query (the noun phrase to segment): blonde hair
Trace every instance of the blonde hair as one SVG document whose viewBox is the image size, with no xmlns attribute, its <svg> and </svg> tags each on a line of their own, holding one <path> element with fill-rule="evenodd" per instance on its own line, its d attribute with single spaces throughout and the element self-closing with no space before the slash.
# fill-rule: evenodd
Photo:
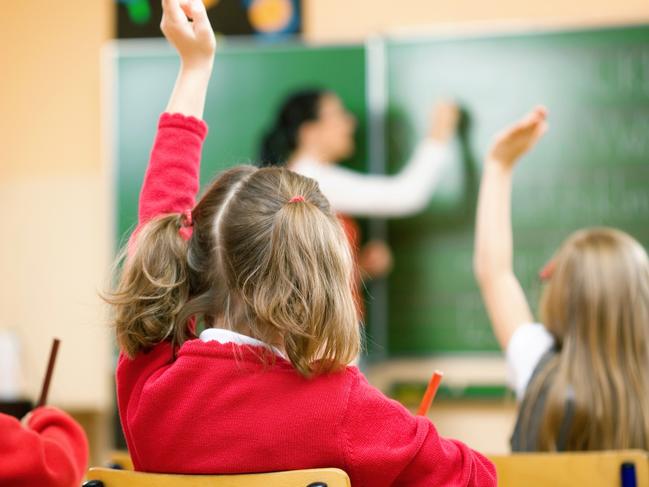
<svg viewBox="0 0 649 487">
<path fill-rule="evenodd" d="M 187 243 L 178 234 L 183 218 L 178 214 L 161 216 L 146 224 L 137 237 L 132 255 L 127 258 L 116 289 L 106 298 L 114 307 L 114 320 L 118 341 L 123 351 L 131 357 L 165 340 L 178 347 L 191 336 L 187 323 L 192 317 L 202 319 L 207 327 L 220 324 L 281 348 L 298 371 L 305 376 L 335 370 L 355 359 L 360 347 L 360 332 L 352 292 L 352 261 L 345 235 L 315 181 L 282 168 L 257 169 L 251 166 L 239 166 L 225 172 L 212 183 L 192 212 L 193 234 Z"/>
<path fill-rule="evenodd" d="M 576 231 L 563 245 L 554 258 L 554 271 L 544 290 L 540 305 L 541 319 L 556 340 L 559 352 L 539 373 L 530 386 L 528 403 L 533 406 L 540 398 L 542 391 L 548 391 L 543 411 L 537 446 L 540 450 L 555 450 L 562 425 L 566 419 L 566 405 L 569 397 L 574 411 L 569 419 L 564 448 L 568 450 L 593 450 L 635 448 L 647 449 L 649 445 L 649 261 L 643 247 L 630 236 L 618 230 L 603 228 Z M 523 412 L 523 432 L 531 423 L 531 408 Z"/>
</svg>

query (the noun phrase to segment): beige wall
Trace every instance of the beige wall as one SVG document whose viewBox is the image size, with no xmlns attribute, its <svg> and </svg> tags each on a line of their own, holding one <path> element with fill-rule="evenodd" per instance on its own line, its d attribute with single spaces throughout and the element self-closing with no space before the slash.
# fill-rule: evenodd
<svg viewBox="0 0 649 487">
<path fill-rule="evenodd" d="M 368 35 L 411 27 L 419 29 L 442 23 L 521 21 L 525 23 L 566 24 L 619 23 L 649 21 L 649 0 L 572 0 L 536 0 L 532 1 L 512 0 L 403 0 L 396 2 L 385 0 L 303 0 L 305 33 L 310 40 L 346 40 L 361 39 Z"/>
<path fill-rule="evenodd" d="M 111 35 L 111 0 L 68 0 L 64 2 L 22 0 L 18 2 L 2 2 L 0 9 L 0 57 L 3 73 L 0 77 L 0 134 L 1 140 L 0 204 L 2 273 L 11 277 L 0 282 L 0 326 L 17 328 L 25 340 L 25 354 L 28 359 L 27 390 L 32 393 L 41 370 L 36 370 L 36 364 L 46 359 L 49 337 L 54 331 L 66 337 L 62 345 L 60 367 L 54 380 L 53 397 L 70 397 L 70 406 L 105 403 L 105 394 L 96 402 L 83 394 L 82 382 L 76 382 L 75 393 L 61 395 L 68 375 L 96 369 L 86 363 L 93 360 L 79 348 L 105 347 L 107 342 L 94 327 L 100 320 L 95 292 L 102 279 L 107 256 L 107 212 L 102 182 L 100 136 L 100 46 Z M 79 328 L 82 322 L 91 328 Z M 96 359 L 105 360 L 105 353 Z"/>
<path fill-rule="evenodd" d="M 110 251 L 107 221 L 106 189 L 99 176 L 88 171 L 76 173 L 23 177 L 0 183 L 0 219 L 3 227 L 0 245 L 0 267 L 3 277 L 0 287 L 0 327 L 16 331 L 21 339 L 23 360 L 24 392 L 31 398 L 37 398 L 46 364 L 52 337 L 58 336 L 62 341 L 50 394 L 50 401 L 69 410 L 103 410 L 110 404 L 110 370 L 111 362 L 109 332 L 97 292 L 104 286 L 104 276 L 108 266 Z"/>
<path fill-rule="evenodd" d="M 19 0 L 0 2 L 0 206 L 0 329 L 14 330 L 22 342 L 23 393 L 34 400 L 38 395 L 52 337 L 61 337 L 62 344 L 50 392 L 50 402 L 79 415 L 89 427 L 94 457 L 105 447 L 105 417 L 111 406 L 111 344 L 97 290 L 103 287 L 110 254 L 110 245 L 107 188 L 102 171 L 100 116 L 100 46 L 111 35 L 112 0 Z"/>
<path fill-rule="evenodd" d="M 3 73 L 0 77 L 0 106 L 4 115 L 0 118 L 0 132 L 2 139 L 2 178 L 62 173 L 88 169 L 97 171 L 100 166 L 100 122 L 99 47 L 111 33 L 111 15 L 113 2 L 109 0 L 70 0 L 55 2 L 48 0 L 22 0 L 14 2 L 2 1 L 0 8 L 0 58 Z"/>
</svg>

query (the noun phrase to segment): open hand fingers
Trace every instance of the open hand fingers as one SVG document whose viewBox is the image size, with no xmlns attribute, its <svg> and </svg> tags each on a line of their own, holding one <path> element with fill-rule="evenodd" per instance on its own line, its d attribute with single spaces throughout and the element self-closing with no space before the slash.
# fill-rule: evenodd
<svg viewBox="0 0 649 487">
<path fill-rule="evenodd" d="M 547 109 L 542 106 L 538 106 L 533 110 L 526 115 L 517 123 L 512 127 L 513 131 L 518 132 L 532 132 L 536 130 L 540 124 L 545 123 L 547 115 Z"/>
<path fill-rule="evenodd" d="M 187 3 L 187 0 L 162 0 L 163 16 L 163 22 L 181 24 L 187 22 L 186 16 L 181 5 Z"/>
<path fill-rule="evenodd" d="M 208 16 L 205 6 L 201 0 L 190 0 L 190 12 L 193 23 L 193 28 L 196 35 L 199 39 L 203 38 L 207 39 L 209 36 L 211 44 L 213 43 L 214 33 L 211 25 Z"/>
</svg>

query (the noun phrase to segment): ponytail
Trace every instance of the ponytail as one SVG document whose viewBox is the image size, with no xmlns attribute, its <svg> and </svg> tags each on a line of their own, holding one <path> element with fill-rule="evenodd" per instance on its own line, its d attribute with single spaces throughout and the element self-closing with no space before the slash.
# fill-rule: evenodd
<svg viewBox="0 0 649 487">
<path fill-rule="evenodd" d="M 284 100 L 272 127 L 263 137 L 260 148 L 260 167 L 284 166 L 287 160 L 297 148 L 299 143 L 299 132 L 302 124 L 319 119 L 319 104 L 322 97 L 326 92 L 320 89 L 306 89 L 294 93 Z"/>
<path fill-rule="evenodd" d="M 116 289 L 104 298 L 114 309 L 113 321 L 116 329 L 117 340 L 122 351 L 131 358 L 161 342 L 168 340 L 175 344 L 181 344 L 188 338 L 189 332 L 186 321 L 179 320 L 179 316 L 190 295 L 190 272 L 187 262 L 188 243 L 182 238 L 179 232 L 182 221 L 182 214 L 170 214 L 153 219 L 142 228 L 133 243 L 133 251 L 126 257 L 126 249 L 120 257 L 123 267 Z"/>
<path fill-rule="evenodd" d="M 177 213 L 160 216 L 153 219 L 142 227 L 129 247 L 123 251 L 117 261 L 121 268 L 116 288 L 102 297 L 114 308 L 112 318 L 121 350 L 131 358 L 164 341 L 170 341 L 175 349 L 195 335 L 189 324 L 193 320 L 199 321 L 206 326 L 214 326 L 216 318 L 223 314 L 228 295 L 226 288 L 222 286 L 221 265 L 215 249 L 214 223 L 221 211 L 223 205 L 240 182 L 258 169 L 250 166 L 239 166 L 223 172 L 206 190 L 191 212 L 192 232 L 190 239 L 182 231 L 187 220 L 187 215 Z"/>
<path fill-rule="evenodd" d="M 352 289 L 353 264 L 347 240 L 336 216 L 331 212 L 328 202 L 321 194 L 315 181 L 283 169 L 267 168 L 254 173 L 238 191 L 223 218 L 222 246 L 228 285 L 239 295 L 247 311 L 244 315 L 255 318 L 246 322 L 255 337 L 267 343 L 280 343 L 291 363 L 304 376 L 332 371 L 345 365 L 358 356 L 360 345 L 360 332 Z"/>
<path fill-rule="evenodd" d="M 264 286 L 268 289 L 267 302 L 258 303 L 254 308 L 261 317 L 284 330 L 284 345 L 286 354 L 296 369 L 306 376 L 316 373 L 329 371 L 352 361 L 359 353 L 359 328 L 356 324 L 357 314 L 352 292 L 352 260 L 346 238 L 336 217 L 306 200 L 287 204 L 278 214 L 271 238 L 271 245 L 274 250 L 270 265 L 269 279 Z"/>
</svg>

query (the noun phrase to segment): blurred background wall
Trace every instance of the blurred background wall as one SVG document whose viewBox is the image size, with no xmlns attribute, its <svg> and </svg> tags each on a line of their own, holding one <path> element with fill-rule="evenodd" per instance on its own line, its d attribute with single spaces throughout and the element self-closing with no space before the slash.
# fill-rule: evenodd
<svg viewBox="0 0 649 487">
<path fill-rule="evenodd" d="M 23 347 L 24 395 L 36 398 L 52 335 L 63 339 L 59 362 L 52 387 L 51 402 L 75 413 L 85 423 L 92 439 L 94 459 L 98 460 L 109 444 L 106 424 L 112 408 L 112 359 L 110 333 L 97 292 L 104 287 L 111 258 L 111 224 L 106 155 L 102 147 L 102 133 L 100 48 L 113 34 L 113 2 L 108 0 L 68 0 L 64 2 L 24 0 L 0 4 L 0 223 L 0 328 L 16 331 Z M 386 0 L 303 0 L 303 36 L 314 41 L 362 40 L 368 35 L 387 30 L 429 26 L 439 23 L 459 23 L 516 21 L 549 24 L 602 24 L 649 21 L 648 0 L 575 0 L 492 1 L 462 0 L 453 1 L 403 0 L 397 3 Z M 442 432 L 460 435 L 476 447 L 495 452 L 505 450 L 515 407 L 473 404 L 440 405 L 436 419 Z M 483 427 L 467 431 L 461 419 L 468 416 L 484 418 Z"/>
<path fill-rule="evenodd" d="M 317 40 L 361 39 L 371 34 L 390 30 L 415 29 L 419 30 L 438 23 L 486 23 L 512 21 L 550 25 L 587 25 L 636 22 L 649 19 L 649 3 L 645 0 L 578 0 L 567 2 L 560 0 L 495 0 L 491 1 L 459 0 L 450 1 L 436 0 L 403 0 L 397 3 L 384 0 L 303 0 L 304 14 L 303 24 L 306 38 Z"/>
<path fill-rule="evenodd" d="M 50 394 L 51 402 L 72 412 L 83 422 L 90 434 L 95 454 L 107 443 L 106 419 L 112 404 L 110 336 L 97 291 L 103 287 L 110 256 L 108 188 L 102 170 L 100 95 L 100 47 L 112 34 L 112 3 L 108 1 L 67 0 L 63 2 L 23 0 L 16 2 L 2 2 L 0 9 L 0 148 L 0 267 L 3 278 L 0 282 L 0 328 L 12 330 L 18 334 L 22 346 L 23 394 L 32 399 L 37 398 L 53 335 L 61 337 L 62 344 Z"/>
</svg>

